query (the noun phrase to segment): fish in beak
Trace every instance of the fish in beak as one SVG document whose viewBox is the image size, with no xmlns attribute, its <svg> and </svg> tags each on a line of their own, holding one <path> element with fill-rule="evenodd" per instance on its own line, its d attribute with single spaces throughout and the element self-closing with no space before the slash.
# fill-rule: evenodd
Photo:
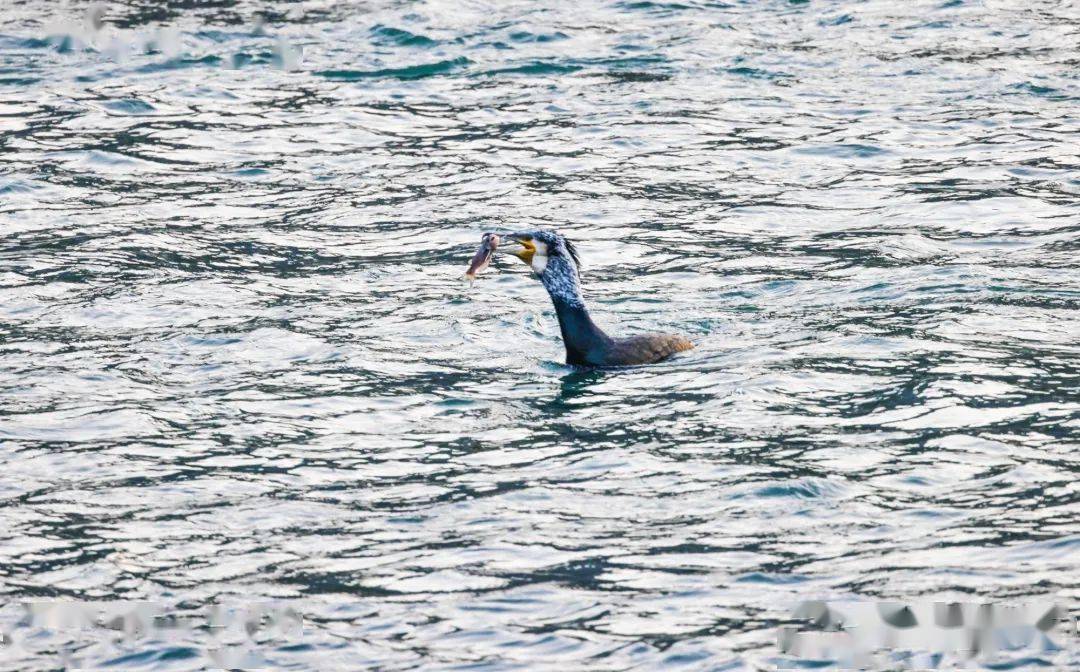
<svg viewBox="0 0 1080 672">
<path fill-rule="evenodd" d="M 487 268 L 500 242 L 500 237 L 496 234 L 488 232 L 484 234 L 479 248 L 472 259 L 465 276 L 470 282 L 474 281 L 478 274 Z"/>
<path fill-rule="evenodd" d="M 538 243 L 531 234 L 523 233 L 497 234 L 489 232 L 483 234 L 481 245 L 473 257 L 465 277 L 471 284 L 481 272 L 487 268 L 500 244 L 506 241 L 520 245 L 520 249 L 511 250 L 512 254 L 520 259 L 539 273 L 546 262 L 546 246 L 542 243 Z"/>
</svg>

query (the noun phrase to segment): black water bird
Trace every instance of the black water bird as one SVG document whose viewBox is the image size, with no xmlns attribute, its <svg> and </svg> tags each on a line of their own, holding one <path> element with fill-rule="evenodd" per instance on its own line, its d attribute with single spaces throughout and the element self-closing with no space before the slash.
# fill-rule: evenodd
<svg viewBox="0 0 1080 672">
<path fill-rule="evenodd" d="M 693 344 L 684 336 L 669 334 L 645 334 L 623 338 L 612 338 L 602 331 L 591 319 L 581 292 L 578 253 L 573 244 L 561 234 L 551 231 L 538 231 L 504 234 L 502 240 L 520 244 L 521 248 L 510 252 L 532 268 L 546 289 L 554 305 L 567 355 L 567 364 L 590 367 L 605 367 L 639 365 L 658 362 L 676 353 L 692 348 Z"/>
</svg>

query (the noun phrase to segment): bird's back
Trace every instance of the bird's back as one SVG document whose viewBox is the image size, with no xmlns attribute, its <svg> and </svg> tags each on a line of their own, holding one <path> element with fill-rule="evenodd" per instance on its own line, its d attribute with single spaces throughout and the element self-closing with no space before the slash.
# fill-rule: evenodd
<svg viewBox="0 0 1080 672">
<path fill-rule="evenodd" d="M 675 334 L 645 334 L 626 338 L 614 339 L 607 353 L 603 365 L 608 366 L 624 366 L 646 364 L 657 362 L 667 358 L 676 353 L 688 350 L 694 347 L 691 341 L 683 336 Z"/>
</svg>

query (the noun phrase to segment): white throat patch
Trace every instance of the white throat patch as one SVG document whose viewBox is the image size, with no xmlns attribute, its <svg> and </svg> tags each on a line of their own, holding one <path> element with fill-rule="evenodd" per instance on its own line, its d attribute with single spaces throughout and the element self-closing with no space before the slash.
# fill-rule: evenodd
<svg viewBox="0 0 1080 672">
<path fill-rule="evenodd" d="M 538 240 L 532 240 L 535 249 L 535 253 L 530 262 L 530 266 L 538 275 L 542 275 L 548 263 L 548 247 L 545 242 Z"/>
<path fill-rule="evenodd" d="M 547 266 L 548 260 L 548 256 L 535 253 L 531 260 L 530 265 L 534 272 L 538 275 L 542 275 Z"/>
</svg>

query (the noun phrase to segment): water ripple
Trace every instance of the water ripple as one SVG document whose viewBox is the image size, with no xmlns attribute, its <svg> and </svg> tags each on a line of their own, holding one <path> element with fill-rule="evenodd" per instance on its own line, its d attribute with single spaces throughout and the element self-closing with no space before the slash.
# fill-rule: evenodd
<svg viewBox="0 0 1080 672">
<path fill-rule="evenodd" d="M 1077 596 L 1080 289 L 1075 12 L 1066 3 L 690 2 L 494 3 L 117 3 L 83 16 L 59 1 L 17 4 L 0 18 L 0 588 L 4 669 L 68 667 L 378 669 L 514 667 L 748 669 L 824 664 L 777 654 L 776 631 L 802 599 L 990 600 Z M 686 332 L 698 347 L 667 364 L 615 372 L 570 370 L 544 290 L 508 255 L 470 288 L 460 276 L 484 229 L 558 227 L 581 248 L 585 291 L 599 323 L 621 331 Z M 49 599 L 160 601 L 185 614 L 225 601 L 282 600 L 304 605 L 305 637 L 226 650 L 197 630 L 168 639 L 77 638 L 27 622 L 16 602 Z M 986 669 L 1078 666 L 1075 640 L 1058 649 L 1018 650 L 974 662 Z M 949 655 L 931 666 L 965 665 Z"/>
</svg>

